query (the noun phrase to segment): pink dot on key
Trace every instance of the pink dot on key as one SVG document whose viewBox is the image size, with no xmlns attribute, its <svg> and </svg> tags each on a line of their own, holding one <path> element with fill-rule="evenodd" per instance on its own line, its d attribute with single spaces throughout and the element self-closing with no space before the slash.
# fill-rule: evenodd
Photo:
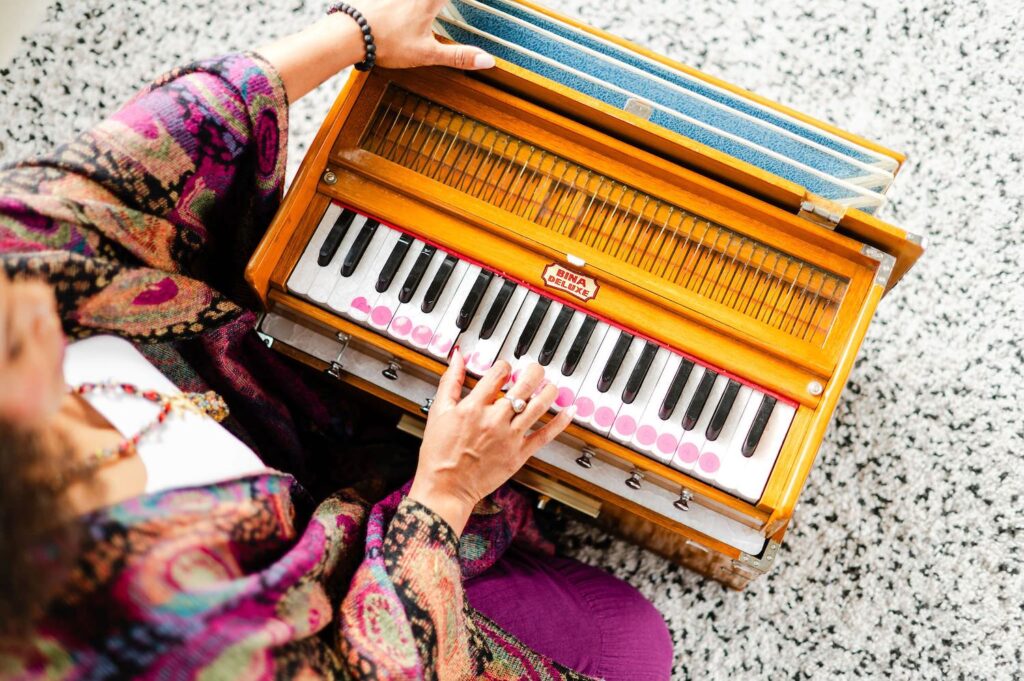
<svg viewBox="0 0 1024 681">
<path fill-rule="evenodd" d="M 352 300 L 350 306 L 356 310 L 365 313 L 370 313 L 370 306 L 366 298 L 361 296 L 358 296 Z"/>
<path fill-rule="evenodd" d="M 615 419 L 615 412 L 608 407 L 601 407 L 595 412 L 594 419 L 595 423 L 602 427 L 610 427 Z"/>
<path fill-rule="evenodd" d="M 698 459 L 699 451 L 693 443 L 688 442 L 681 445 L 676 455 L 683 463 L 692 463 Z"/>
<path fill-rule="evenodd" d="M 658 437 L 656 445 L 659 451 L 666 455 L 669 455 L 673 453 L 678 445 L 678 441 L 676 437 L 668 433 L 665 433 Z"/>
<path fill-rule="evenodd" d="M 508 380 L 508 385 L 513 385 L 517 382 L 519 375 L 518 370 L 512 372 Z"/>
<path fill-rule="evenodd" d="M 412 321 L 407 317 L 401 316 L 396 318 L 391 322 L 390 329 L 395 335 L 405 338 L 412 329 Z"/>
<path fill-rule="evenodd" d="M 631 436 L 636 430 L 636 423 L 635 419 L 628 415 L 623 415 L 616 419 L 614 426 L 617 432 L 624 436 Z"/>
<path fill-rule="evenodd" d="M 431 346 L 436 353 L 447 356 L 451 349 L 453 344 L 452 341 L 448 341 L 441 337 L 435 336 L 432 342 Z"/>
<path fill-rule="evenodd" d="M 642 446 L 649 446 L 657 440 L 657 431 L 651 425 L 643 425 L 636 431 L 636 439 Z"/>
<path fill-rule="evenodd" d="M 713 453 L 705 453 L 699 457 L 698 466 L 704 471 L 708 473 L 713 473 L 719 469 L 720 465 L 720 459 Z"/>
<path fill-rule="evenodd" d="M 412 330 L 411 337 L 414 344 L 419 347 L 426 347 L 429 345 L 433 335 L 432 329 L 423 325 L 419 325 Z"/>
<path fill-rule="evenodd" d="M 470 356 L 466 364 L 475 372 L 479 374 L 483 374 L 489 370 L 493 364 L 491 363 L 481 362 L 481 358 L 479 353 L 474 352 Z"/>
<path fill-rule="evenodd" d="M 572 404 L 575 397 L 573 391 L 565 387 L 560 388 L 556 397 L 555 404 L 561 408 L 565 408 Z"/>
<path fill-rule="evenodd" d="M 393 315 L 393 311 L 387 306 L 376 306 L 371 313 L 371 319 L 373 323 L 379 326 L 383 326 L 389 323 Z"/>
<path fill-rule="evenodd" d="M 583 418 L 588 418 L 594 413 L 595 406 L 592 400 L 586 397 L 581 397 L 576 401 L 577 415 Z"/>
</svg>

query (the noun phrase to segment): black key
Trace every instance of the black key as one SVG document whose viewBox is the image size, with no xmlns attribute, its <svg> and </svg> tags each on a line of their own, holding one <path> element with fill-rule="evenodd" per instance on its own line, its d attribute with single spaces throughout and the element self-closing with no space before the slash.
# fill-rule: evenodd
<svg viewBox="0 0 1024 681">
<path fill-rule="evenodd" d="M 713 441 L 717 440 L 733 406 L 736 397 L 740 388 L 740 383 L 734 380 L 730 380 L 712 416 L 705 433 L 708 440 Z"/>
<path fill-rule="evenodd" d="M 658 350 L 658 346 L 652 342 L 647 342 L 627 382 L 622 394 L 622 399 L 625 404 L 632 404 L 643 384 L 655 356 Z"/>
<path fill-rule="evenodd" d="M 766 395 L 763 398 L 746 437 L 741 447 L 741 452 L 743 456 L 748 458 L 752 456 L 755 451 L 776 403 L 776 398 Z"/>
<path fill-rule="evenodd" d="M 576 370 L 579 362 L 592 336 L 597 324 L 597 319 L 588 316 L 584 321 L 566 356 L 561 369 L 562 375 L 569 376 L 573 374 Z"/>
<path fill-rule="evenodd" d="M 682 424 L 684 429 L 688 431 L 693 429 L 703 410 L 712 388 L 714 382 L 717 377 L 717 373 L 711 370 L 706 369 L 691 400 L 685 412 Z"/>
<path fill-rule="evenodd" d="M 375 220 L 367 220 L 364 224 L 352 245 L 344 260 L 341 270 L 341 276 L 346 277 L 351 276 L 359 264 L 364 254 L 380 223 Z"/>
<path fill-rule="evenodd" d="M 493 273 L 488 270 L 481 270 L 478 274 L 476 279 L 461 309 L 456 321 L 456 325 L 459 330 L 463 331 L 467 329 L 473 320 L 482 298 L 490 282 L 493 277 Z"/>
<path fill-rule="evenodd" d="M 437 271 L 425 294 L 423 302 L 421 305 L 421 311 L 428 314 L 432 312 L 444 289 L 458 260 L 458 259 L 451 255 L 447 255 Z"/>
<path fill-rule="evenodd" d="M 549 337 L 545 340 L 538 357 L 538 363 L 543 366 L 548 366 L 556 353 L 575 310 L 568 306 L 564 306 L 559 312 L 549 333 Z"/>
<path fill-rule="evenodd" d="M 409 302 L 415 294 L 428 267 L 436 251 L 436 247 L 429 245 L 425 245 L 418 256 L 402 287 L 398 298 L 399 302 L 404 304 Z"/>
<path fill-rule="evenodd" d="M 671 383 L 659 411 L 659 419 L 664 420 L 669 419 L 675 409 L 682 392 L 686 384 L 694 365 L 692 361 L 683 357 L 681 362 Z"/>
<path fill-rule="evenodd" d="M 537 332 L 550 306 L 551 302 L 548 298 L 539 298 L 518 340 L 513 356 L 517 359 L 526 353 L 532 343 Z"/>
<path fill-rule="evenodd" d="M 375 288 L 377 292 L 382 293 L 388 290 L 397 272 L 404 260 L 414 240 L 413 237 L 407 234 L 402 234 L 399 238 L 392 251 L 388 257 L 378 277 Z"/>
<path fill-rule="evenodd" d="M 357 214 L 349 210 L 344 210 L 335 222 L 321 246 L 319 253 L 317 262 L 320 267 L 326 267 L 334 257 L 339 247 L 354 219 Z"/>
<path fill-rule="evenodd" d="M 603 393 L 608 391 L 616 376 L 634 337 L 626 332 L 622 331 L 606 363 L 597 385 L 599 392 Z"/>
<path fill-rule="evenodd" d="M 480 338 L 485 341 L 491 337 L 507 306 L 510 299 L 516 288 L 516 283 L 506 280 L 502 285 L 483 322 L 480 333 Z"/>
</svg>

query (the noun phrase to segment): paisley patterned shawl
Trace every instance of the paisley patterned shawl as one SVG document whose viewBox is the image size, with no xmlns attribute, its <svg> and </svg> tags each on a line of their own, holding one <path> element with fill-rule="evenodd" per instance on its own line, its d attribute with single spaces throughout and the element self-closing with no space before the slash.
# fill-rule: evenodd
<svg viewBox="0 0 1024 681">
<path fill-rule="evenodd" d="M 337 493 L 305 512 L 302 488 L 291 475 L 271 474 L 197 488 L 173 490 L 128 501 L 82 518 L 87 534 L 80 561 L 30 643 L 0 643 L 0 677 L 65 679 L 152 678 L 567 679 L 584 678 L 534 653 L 466 604 L 461 581 L 490 567 L 513 541 L 547 550 L 522 496 L 505 488 L 479 506 L 459 542 L 441 518 L 397 492 L 372 506 L 351 490 Z M 0 171 L 0 265 L 12 276 L 39 276 L 54 284 L 67 334 L 74 338 L 109 332 L 132 340 L 177 386 L 190 391 L 215 389 L 227 399 L 233 415 L 226 425 L 274 467 L 295 472 L 301 482 L 305 460 L 345 461 L 338 448 L 340 409 L 294 372 L 299 370 L 266 349 L 254 334 L 253 301 L 241 278 L 245 263 L 277 208 L 283 183 L 287 103 L 279 76 L 258 55 L 236 54 L 177 70 L 143 91 L 112 117 L 51 154 Z"/>
</svg>

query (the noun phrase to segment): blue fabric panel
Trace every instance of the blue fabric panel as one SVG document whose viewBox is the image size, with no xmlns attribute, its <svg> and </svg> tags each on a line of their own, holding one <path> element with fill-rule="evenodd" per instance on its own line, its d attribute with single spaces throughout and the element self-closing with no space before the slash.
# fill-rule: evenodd
<svg viewBox="0 0 1024 681">
<path fill-rule="evenodd" d="M 694 97 L 689 91 L 681 91 L 647 75 L 642 75 L 617 63 L 596 57 L 579 49 L 457 0 L 453 0 L 453 4 L 468 23 L 476 28 L 589 75 L 600 81 L 609 83 L 699 121 L 713 129 L 727 132 L 834 177 L 845 179 L 859 178 L 868 174 L 861 168 L 840 157 L 810 146 L 801 138 L 795 139 Z M 692 139 L 717 148 L 712 141 L 714 137 L 696 128 Z M 738 156 L 751 163 L 745 156 Z"/>
<path fill-rule="evenodd" d="M 736 95 L 713 87 L 700 81 L 687 78 L 671 68 L 649 60 L 624 48 L 606 43 L 589 34 L 546 17 L 536 15 L 515 4 L 501 0 L 477 0 L 482 4 L 487 5 L 567 39 L 659 77 L 681 87 L 782 128 L 860 161 L 871 164 L 878 161 L 877 157 L 859 148 L 805 126 L 795 120 L 772 110 L 763 108 Z"/>
<path fill-rule="evenodd" d="M 732 140 L 660 110 L 656 110 L 651 118 L 652 122 L 681 135 L 698 140 L 729 155 L 743 160 L 774 174 L 794 182 L 823 197 L 836 200 L 860 196 L 857 192 L 818 176 L 754 149 L 740 145 Z M 477 46 L 500 58 L 618 108 L 623 108 L 628 97 L 615 90 L 583 78 L 573 72 L 557 67 L 530 55 L 510 48 L 445 21 L 444 28 L 455 41 L 465 44 Z"/>
</svg>

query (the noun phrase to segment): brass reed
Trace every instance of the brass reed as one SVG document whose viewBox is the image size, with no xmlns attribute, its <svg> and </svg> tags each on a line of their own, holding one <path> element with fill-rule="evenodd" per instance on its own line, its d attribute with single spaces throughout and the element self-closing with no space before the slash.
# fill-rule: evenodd
<svg viewBox="0 0 1024 681">
<path fill-rule="evenodd" d="M 592 248 L 809 343 L 823 346 L 847 288 L 848 280 L 692 212 L 561 157 L 535 145 L 392 85 L 388 88 L 363 136 L 361 147 L 367 151 Z"/>
</svg>

